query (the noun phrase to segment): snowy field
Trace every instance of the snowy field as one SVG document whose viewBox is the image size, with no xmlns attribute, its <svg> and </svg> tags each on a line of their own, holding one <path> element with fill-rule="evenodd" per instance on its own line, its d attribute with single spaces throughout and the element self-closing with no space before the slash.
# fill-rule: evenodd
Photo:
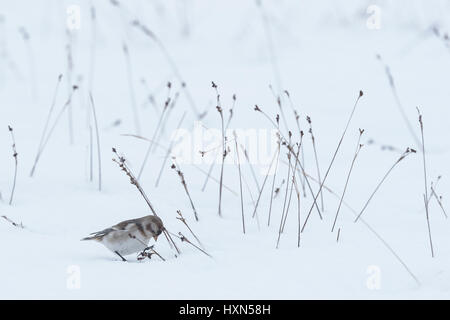
<svg viewBox="0 0 450 320">
<path fill-rule="evenodd" d="M 0 0 L 0 297 L 4 299 L 315 299 L 445 299 L 450 298 L 450 223 L 444 211 L 450 191 L 450 84 L 450 2 L 445 0 L 371 1 L 358 0 L 256 1 L 145 0 L 122 1 Z M 137 177 L 151 142 L 153 146 L 139 181 L 182 254 L 178 254 L 162 234 L 153 247 L 166 261 L 153 255 L 151 259 L 137 260 L 137 254 L 127 256 L 127 263 L 100 244 L 80 239 L 119 222 L 152 214 L 144 199 L 113 159 L 113 146 Z M 225 127 L 236 97 L 226 141 L 227 151 L 221 189 L 222 124 L 212 80 L 217 85 Z M 268 170 L 277 155 L 276 114 L 284 143 L 292 131 L 291 167 L 286 142 L 281 148 L 277 169 Z M 374 195 L 358 221 L 354 222 L 380 181 L 408 146 L 418 151 L 398 162 Z M 179 232 L 199 247 L 191 232 L 176 218 L 179 209 L 211 258 L 177 236 Z M 357 145 L 360 128 L 364 130 L 334 231 L 331 231 Z M 361 89 L 363 93 L 332 166 L 326 173 Z M 423 116 L 427 181 L 425 188 L 421 133 L 417 106 Z M 195 221 L 191 204 L 173 164 L 181 170 L 200 221 Z M 299 115 L 299 125 L 304 134 L 298 160 L 304 171 L 294 164 L 300 135 L 293 110 Z M 320 179 L 306 116 L 312 120 Z M 15 164 L 10 125 L 17 150 L 17 176 L 12 199 Z M 427 215 L 424 203 L 424 192 L 429 196 Z M 239 154 L 232 132 L 236 129 Z M 299 214 L 302 231 L 298 242 Z M 279 232 L 281 220 L 285 221 L 283 233 Z M 319 197 L 320 183 L 327 176 Z M 248 150 L 250 165 L 242 149 Z M 246 226 L 243 234 L 242 211 Z M 241 175 L 236 161 L 239 155 Z"/>
</svg>

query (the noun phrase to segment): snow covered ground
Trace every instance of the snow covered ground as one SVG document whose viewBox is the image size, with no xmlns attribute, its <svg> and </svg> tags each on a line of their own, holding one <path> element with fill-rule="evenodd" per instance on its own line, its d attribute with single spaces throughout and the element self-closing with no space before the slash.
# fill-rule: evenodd
<svg viewBox="0 0 450 320">
<path fill-rule="evenodd" d="M 435 198 L 429 202 L 429 217 L 435 257 L 431 256 L 425 208 L 422 152 L 410 155 L 398 164 L 368 205 L 360 221 L 353 222 L 382 177 L 407 147 L 419 149 L 399 110 L 382 63 L 375 56 L 380 55 L 394 78 L 397 94 L 416 136 L 421 136 L 416 106 L 423 115 L 427 163 L 428 185 L 443 175 L 435 189 L 445 209 L 449 187 L 450 45 L 443 34 L 450 31 L 450 1 L 380 1 L 268 1 L 218 1 L 181 0 L 177 1 L 111 1 L 0 0 L 0 191 L 2 196 L 0 215 L 24 226 L 19 228 L 0 218 L 0 299 L 24 298 L 251 299 L 357 298 L 361 299 L 450 298 L 450 226 Z M 209 139 L 199 148 L 195 128 L 221 133 L 221 122 L 211 81 L 217 83 L 226 123 L 235 93 L 237 101 L 229 128 L 257 136 L 258 143 L 246 143 L 255 154 L 253 167 L 260 188 L 275 149 L 268 135 L 274 126 L 260 113 L 253 110 L 255 103 L 273 119 L 280 110 L 268 85 L 281 94 L 286 122 L 298 143 L 298 131 L 289 102 L 282 90 L 288 90 L 302 123 L 305 171 L 316 180 L 316 165 L 306 115 L 312 118 L 321 175 L 325 174 L 360 89 L 364 91 L 342 145 L 325 183 L 338 197 L 325 190 L 323 220 L 313 211 L 297 248 L 297 199 L 294 191 L 278 250 L 276 246 L 287 183 L 287 149 L 283 146 L 275 183 L 281 192 L 273 199 L 271 225 L 267 226 L 273 176 L 269 174 L 257 211 L 257 218 L 251 218 L 259 191 L 241 149 L 246 234 L 242 233 L 238 167 L 231 161 L 235 156 L 232 130 L 228 136 L 231 152 L 224 167 L 222 217 L 218 217 L 220 163 L 216 163 L 206 189 L 202 190 L 210 164 L 203 163 L 199 151 L 220 150 L 220 142 Z M 212 258 L 174 238 L 182 252 L 177 258 L 162 235 L 154 248 L 165 258 L 140 261 L 131 255 L 127 264 L 96 242 L 80 242 L 80 238 L 121 221 L 150 214 L 146 202 L 113 160 L 112 146 L 124 157 L 137 175 L 150 142 L 129 135 L 138 133 L 150 140 L 155 133 L 167 94 L 166 82 L 172 82 L 171 98 L 181 92 L 140 180 L 158 215 L 173 234 L 180 231 L 195 243 L 188 230 L 176 218 L 180 209 Z M 175 153 L 201 221 L 196 223 L 184 188 L 168 159 L 158 187 L 154 187 L 172 135 L 185 111 L 186 116 L 181 126 L 192 140 L 181 145 L 185 156 Z M 34 176 L 30 176 L 59 75 L 63 73 L 49 129 L 63 110 L 37 164 Z M 363 146 L 354 166 L 337 224 L 340 234 L 330 232 L 357 142 L 360 127 L 364 129 Z M 18 155 L 18 176 L 13 202 L 9 205 L 14 173 L 14 161 L 8 124 L 13 127 Z M 100 138 L 101 192 L 99 182 L 95 125 L 89 98 L 92 90 Z M 313 202 L 307 187 L 305 198 L 302 191 L 300 217 L 302 226 Z M 153 31 L 158 43 L 130 22 L 137 20 Z M 72 85 L 79 85 L 69 109 L 64 109 Z M 189 99 L 190 94 L 199 112 L 208 111 L 200 124 Z M 287 136 L 284 120 L 280 119 L 282 134 Z M 138 128 L 133 111 L 133 100 L 138 114 Z M 319 185 L 310 179 L 312 189 L 316 193 Z M 128 49 L 129 65 L 123 49 L 124 43 Z M 177 72 L 168 60 L 168 54 L 176 66 Z M 95 20 L 91 16 L 91 7 L 95 8 Z M 93 178 L 90 182 L 91 154 Z M 181 89 L 180 77 L 187 85 Z"/>
</svg>

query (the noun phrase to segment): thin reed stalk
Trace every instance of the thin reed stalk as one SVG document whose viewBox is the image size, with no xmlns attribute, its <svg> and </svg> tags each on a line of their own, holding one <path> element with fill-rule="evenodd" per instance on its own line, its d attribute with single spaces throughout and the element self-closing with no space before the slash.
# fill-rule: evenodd
<svg viewBox="0 0 450 320">
<path fill-rule="evenodd" d="M 334 162 L 341 145 L 344 139 L 346 133 L 354 114 L 357 107 L 359 101 L 363 95 L 363 91 L 360 91 L 347 122 L 341 137 L 334 153 L 326 172 L 321 184 L 317 193 L 314 197 L 313 199 L 313 203 L 307 215 L 304 223 L 302 228 L 302 232 L 303 232 L 308 221 L 313 208 L 316 201 L 322 190 L 322 187 L 326 180 Z"/>
<path fill-rule="evenodd" d="M 392 171 L 399 163 L 409 155 L 412 153 L 416 153 L 417 152 L 413 149 L 407 148 L 406 150 L 400 157 L 389 169 L 378 184 L 373 192 L 358 215 L 354 221 L 356 223 L 360 218 L 364 212 L 370 202 L 378 190 Z"/>
<path fill-rule="evenodd" d="M 333 223 L 332 227 L 331 232 L 334 232 L 334 230 L 338 217 L 344 197 L 347 189 L 351 174 L 355 163 L 359 153 L 363 145 L 361 144 L 360 143 L 362 135 L 364 131 L 365 130 L 359 129 L 359 135 L 354 156 L 352 160 L 350 168 L 348 173 L 347 176 L 343 191 L 339 203 Z"/>
</svg>

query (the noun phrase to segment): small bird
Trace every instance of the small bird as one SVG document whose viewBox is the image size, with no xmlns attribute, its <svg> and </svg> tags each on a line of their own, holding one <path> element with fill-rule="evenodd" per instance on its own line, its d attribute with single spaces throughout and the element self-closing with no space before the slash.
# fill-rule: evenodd
<svg viewBox="0 0 450 320">
<path fill-rule="evenodd" d="M 165 229 L 162 220 L 158 217 L 154 215 L 150 215 L 139 218 L 127 220 L 119 223 L 109 228 L 97 232 L 91 233 L 91 235 L 80 240 L 94 240 L 99 242 L 106 246 L 110 250 L 119 256 L 123 261 L 127 261 L 123 256 L 142 251 L 147 248 L 149 242 L 152 236 L 156 242 L 158 237 Z"/>
</svg>

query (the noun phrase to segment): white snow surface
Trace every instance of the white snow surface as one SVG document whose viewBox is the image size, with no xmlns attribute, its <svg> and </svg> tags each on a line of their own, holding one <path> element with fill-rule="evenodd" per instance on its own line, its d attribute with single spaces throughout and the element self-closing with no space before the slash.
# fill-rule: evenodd
<svg viewBox="0 0 450 320">
<path fill-rule="evenodd" d="M 374 1 L 276 1 L 262 0 L 262 11 L 255 1 L 166 1 L 121 1 L 119 8 L 106 1 L 0 0 L 1 29 L 0 86 L 0 215 L 25 226 L 21 229 L 0 218 L 0 299 L 316 299 L 450 299 L 450 223 L 435 200 L 430 201 L 429 214 L 435 257 L 431 257 L 423 195 L 424 187 L 422 152 L 412 154 L 398 164 L 372 199 L 362 217 L 380 239 L 361 221 L 354 223 L 355 213 L 361 210 L 381 178 L 408 146 L 418 149 L 398 109 L 383 66 L 375 57 L 379 54 L 392 72 L 400 101 L 416 135 L 420 136 L 417 109 L 423 113 L 428 183 L 443 175 L 435 189 L 445 208 L 450 190 L 450 126 L 450 48 L 432 32 L 433 27 L 444 33 L 450 31 L 450 2 L 442 0 Z M 180 209 L 212 258 L 186 243 L 174 238 L 182 253 L 176 256 L 162 235 L 154 247 L 166 259 L 136 260 L 136 255 L 129 255 L 127 264 L 98 243 L 79 240 L 89 234 L 125 220 L 151 214 L 143 198 L 113 160 L 112 146 L 125 157 L 132 171 L 137 175 L 149 142 L 126 134 L 136 134 L 123 43 L 129 48 L 133 93 L 138 110 L 142 136 L 152 139 L 167 95 L 166 81 L 172 81 L 172 97 L 181 84 L 157 43 L 130 24 L 135 18 L 152 30 L 174 61 L 199 111 L 209 111 L 202 121 L 204 127 L 222 129 L 211 80 L 217 84 L 226 121 L 234 93 L 237 98 L 230 129 L 273 130 L 269 121 L 253 110 L 255 103 L 272 118 L 280 111 L 269 87 L 289 91 L 305 133 L 303 138 L 305 169 L 313 178 L 317 176 L 306 116 L 312 117 L 321 174 L 325 174 L 360 89 L 364 92 L 325 184 L 341 196 L 361 127 L 365 129 L 362 149 L 356 161 L 338 220 L 339 238 L 330 230 L 340 200 L 325 190 L 323 220 L 313 211 L 297 248 L 297 199 L 294 192 L 278 250 L 276 245 L 287 182 L 273 201 L 271 225 L 267 226 L 272 176 L 268 177 L 257 211 L 258 220 L 252 217 L 254 204 L 244 183 L 245 235 L 242 231 L 238 168 L 234 163 L 224 164 L 224 184 L 235 191 L 223 190 L 222 217 L 218 217 L 219 189 L 220 164 L 216 164 L 205 190 L 201 191 L 209 164 L 179 162 L 200 219 L 197 223 L 180 180 L 167 161 L 158 188 L 155 183 L 173 132 L 185 110 L 187 115 L 181 127 L 190 132 L 197 120 L 182 90 L 157 147 L 150 157 L 140 181 L 156 211 L 172 234 L 182 233 L 195 243 L 189 231 L 176 218 Z M 80 85 L 72 100 L 73 143 L 71 143 L 67 110 L 62 116 L 44 150 L 32 178 L 30 174 L 59 74 L 63 74 L 57 97 L 51 125 L 68 98 L 69 83 Z M 93 121 L 93 181 L 89 181 L 89 89 L 94 97 L 99 129 L 103 190 L 98 190 L 97 153 Z M 81 11 L 79 28 L 71 31 L 72 79 L 68 82 L 67 7 L 78 5 Z M 12 206 L 9 202 L 14 171 L 9 125 L 13 127 L 18 155 L 18 176 Z M 367 28 L 368 6 L 376 4 L 381 11 L 380 30 Z M 259 192 L 241 152 L 242 173 L 255 201 Z M 287 180 L 286 147 L 281 152 L 275 187 Z M 284 113 L 298 143 L 298 132 L 288 100 L 282 92 Z M 301 199 L 300 217 L 302 225 L 313 201 L 309 190 Z M 267 165 L 253 165 L 261 187 Z M 421 283 L 417 283 L 385 244 L 389 245 Z M 235 156 L 232 132 L 229 137 L 230 159 Z M 391 145 L 402 151 L 383 150 L 379 145 Z M 95 26 L 90 17 L 91 5 L 96 8 Z M 154 94 L 156 107 L 147 102 L 149 92 Z M 24 41 L 19 28 L 28 31 L 30 39 Z M 281 131 L 286 135 L 284 124 L 280 119 Z M 314 193 L 319 186 L 311 180 Z"/>
</svg>

